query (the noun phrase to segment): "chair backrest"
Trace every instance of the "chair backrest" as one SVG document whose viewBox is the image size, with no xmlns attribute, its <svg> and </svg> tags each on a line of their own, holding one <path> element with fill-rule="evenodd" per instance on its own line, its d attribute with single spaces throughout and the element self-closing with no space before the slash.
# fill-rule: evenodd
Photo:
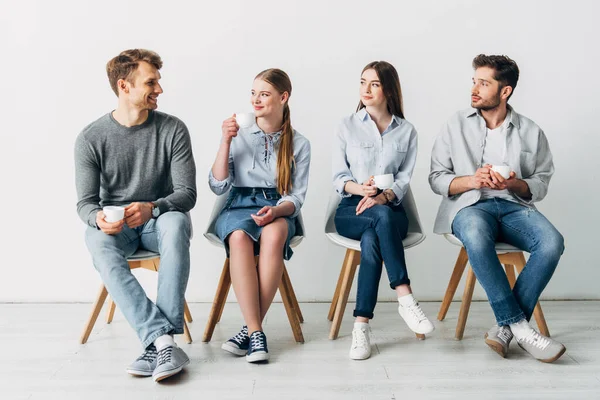
<svg viewBox="0 0 600 400">
<path fill-rule="evenodd" d="M 423 234 L 423 231 L 418 212 L 410 186 L 409 187 L 403 199 L 402 203 L 407 215 L 409 224 L 408 229 L 408 233 L 414 233 Z M 325 233 L 337 233 L 334 220 L 335 214 L 337 207 L 341 201 L 341 198 L 337 192 L 333 191 L 328 204 L 325 227 Z"/>
</svg>

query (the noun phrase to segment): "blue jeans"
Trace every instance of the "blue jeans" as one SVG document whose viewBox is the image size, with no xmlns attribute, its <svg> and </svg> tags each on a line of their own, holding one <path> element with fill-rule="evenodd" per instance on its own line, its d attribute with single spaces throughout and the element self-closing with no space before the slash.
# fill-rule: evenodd
<svg viewBox="0 0 600 400">
<path fill-rule="evenodd" d="M 189 275 L 190 263 L 189 248 L 191 232 L 191 222 L 189 216 L 180 212 L 167 212 L 155 219 L 151 219 L 142 226 L 132 229 L 125 225 L 118 235 L 108 235 L 97 229 L 89 227 L 86 232 L 86 244 L 92 256 L 93 263 L 112 298 L 136 333 L 145 349 L 158 337 L 165 334 L 183 334 L 183 323 L 184 297 Z M 130 270 L 127 259 L 139 248 L 159 253 L 161 258 L 158 279 L 157 299 L 155 304 L 147 297 L 142 287 Z"/>
<path fill-rule="evenodd" d="M 480 201 L 458 212 L 453 222 L 453 232 L 464 245 L 468 255 L 469 261 L 478 280 L 485 290 L 499 326 L 515 323 L 523 319 L 529 320 L 541 294 L 553 275 L 564 249 L 564 239 L 554 226 L 537 210 L 511 201 L 495 198 Z M 530 253 L 530 257 L 523 270 L 520 274 L 512 290 L 504 270 L 498 259 L 495 249 L 495 241 L 507 243 Z"/>
<path fill-rule="evenodd" d="M 353 196 L 343 199 L 336 211 L 335 220 L 336 230 L 341 235 L 356 240 L 360 240 L 361 250 L 361 258 L 358 281 L 356 307 L 353 315 L 371 319 L 376 305 L 379 283 L 382 271 L 382 263 L 385 263 L 391 289 L 403 284 L 410 284 L 407 271 L 402 240 L 407 237 L 408 225 L 408 219 L 402 205 L 392 207 L 387 205 L 376 205 L 366 210 L 360 215 L 356 216 L 356 207 L 363 196 Z"/>
</svg>

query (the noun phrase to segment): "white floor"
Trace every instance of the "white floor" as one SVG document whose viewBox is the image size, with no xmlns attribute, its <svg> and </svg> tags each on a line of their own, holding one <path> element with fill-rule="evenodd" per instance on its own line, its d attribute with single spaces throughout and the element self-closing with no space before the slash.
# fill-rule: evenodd
<svg viewBox="0 0 600 400">
<path fill-rule="evenodd" d="M 141 349 L 131 329 L 118 311 L 112 324 L 107 325 L 100 318 L 87 344 L 79 346 L 78 339 L 92 304 L 0 304 L 0 399 L 240 399 L 249 398 L 272 399 L 472 399 L 600 399 L 600 302 L 546 302 L 542 304 L 551 334 L 566 345 L 567 353 L 554 364 L 544 364 L 531 358 L 513 342 L 507 359 L 502 359 L 483 343 L 483 333 L 494 323 L 488 303 L 473 303 L 463 341 L 453 340 L 459 304 L 453 304 L 444 322 L 435 321 L 437 330 L 424 341 L 417 341 L 395 312 L 395 303 L 379 303 L 372 325 L 373 356 L 365 361 L 348 360 L 353 304 L 349 304 L 338 341 L 328 340 L 327 304 L 302 303 L 301 307 L 306 320 L 303 327 L 306 344 L 295 344 L 282 305 L 274 303 L 264 327 L 272 359 L 267 365 L 251 365 L 220 350 L 220 343 L 241 328 L 241 319 L 237 304 L 229 302 L 211 343 L 200 342 L 210 305 L 202 303 L 190 304 L 194 321 L 190 326 L 194 343 L 187 346 L 181 337 L 177 340 L 191 358 L 191 365 L 180 375 L 157 385 L 147 378 L 135 378 L 125 374 L 125 367 L 139 355 Z M 422 303 L 425 312 L 434 320 L 440 303 Z"/>
</svg>

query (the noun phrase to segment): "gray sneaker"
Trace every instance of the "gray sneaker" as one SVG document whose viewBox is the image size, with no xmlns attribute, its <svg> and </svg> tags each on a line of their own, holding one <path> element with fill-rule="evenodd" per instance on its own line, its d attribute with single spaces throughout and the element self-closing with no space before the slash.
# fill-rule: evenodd
<svg viewBox="0 0 600 400">
<path fill-rule="evenodd" d="M 499 327 L 498 325 L 494 325 L 485 335 L 485 342 L 488 346 L 502 357 L 505 358 L 508 351 L 509 345 L 513 337 L 512 331 L 509 326 L 505 326 Z"/>
<path fill-rule="evenodd" d="M 158 382 L 172 376 L 182 371 L 183 367 L 189 364 L 190 360 L 183 350 L 176 346 L 168 346 L 158 351 L 157 361 L 157 365 L 152 374 L 154 382 Z"/>
<path fill-rule="evenodd" d="M 142 376 L 144 377 L 151 376 L 157 364 L 157 351 L 155 346 L 152 343 L 126 370 L 129 374 L 136 376 Z"/>
<path fill-rule="evenodd" d="M 517 342 L 520 347 L 535 358 L 543 362 L 549 363 L 553 362 L 562 356 L 566 350 L 565 346 L 559 342 L 543 335 L 542 335 L 533 329 L 529 335 L 522 339 L 517 339 Z"/>
</svg>

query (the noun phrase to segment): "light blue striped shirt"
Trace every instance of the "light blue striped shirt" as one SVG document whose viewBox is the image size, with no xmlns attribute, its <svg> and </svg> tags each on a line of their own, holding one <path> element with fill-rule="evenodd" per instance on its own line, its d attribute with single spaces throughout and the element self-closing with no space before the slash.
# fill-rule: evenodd
<svg viewBox="0 0 600 400">
<path fill-rule="evenodd" d="M 276 187 L 278 145 L 281 133 L 265 134 L 256 123 L 248 128 L 240 128 L 237 136 L 233 138 L 230 146 L 229 161 L 229 175 L 225 180 L 219 181 L 212 175 L 212 168 L 209 174 L 209 186 L 215 194 L 220 195 L 228 191 L 232 185 L 238 187 L 251 187 L 272 188 Z M 296 217 L 299 213 L 305 199 L 308 183 L 310 160 L 311 153 L 310 148 L 310 141 L 294 129 L 293 150 L 295 161 L 292 171 L 292 186 L 291 191 L 282 197 L 277 203 L 278 205 L 285 201 L 289 201 L 294 204 L 295 210 L 291 217 Z"/>
<path fill-rule="evenodd" d="M 391 173 L 395 176 L 392 188 L 396 196 L 395 205 L 399 204 L 407 191 L 414 168 L 417 155 L 417 133 L 413 125 L 406 120 L 394 115 L 389 125 L 381 135 L 376 125 L 364 108 L 359 111 L 343 119 L 336 130 L 332 152 L 333 180 L 334 189 L 343 197 L 351 196 L 344 189 L 346 182 L 351 181 L 361 184 L 373 175 L 378 175 Z"/>
</svg>

